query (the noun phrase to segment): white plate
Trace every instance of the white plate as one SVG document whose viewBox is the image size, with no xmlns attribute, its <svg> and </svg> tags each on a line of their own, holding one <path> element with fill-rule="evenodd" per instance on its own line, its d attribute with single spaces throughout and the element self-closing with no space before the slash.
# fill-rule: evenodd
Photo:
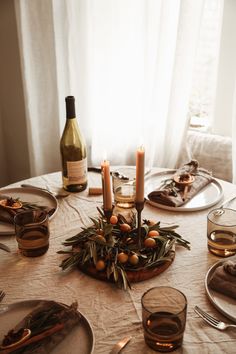
<svg viewBox="0 0 236 354">
<path fill-rule="evenodd" d="M 90 323 L 82 313 L 80 313 L 82 317 L 80 322 L 73 329 L 63 340 L 63 341 L 56 346 L 54 350 L 49 353 L 53 354 L 89 354 L 93 352 L 94 344 L 94 337 L 92 329 Z M 40 301 L 46 301 L 44 300 L 30 300 L 28 301 L 17 302 L 8 306 L 0 307 L 0 341 L 3 339 L 4 335 L 26 316 L 30 312 L 37 306 Z"/>
<path fill-rule="evenodd" d="M 176 170 L 170 170 L 166 171 L 152 174 L 145 178 L 145 191 L 147 202 L 152 205 L 159 208 L 167 210 L 176 211 L 195 211 L 205 209 L 210 207 L 214 205 L 220 201 L 223 196 L 223 192 L 222 188 L 220 184 L 217 180 L 213 179 L 211 183 L 207 185 L 189 201 L 185 204 L 179 207 L 168 206 L 166 205 L 154 202 L 148 199 L 148 194 L 158 188 L 161 184 L 163 180 L 167 179 L 172 177 Z"/>
<path fill-rule="evenodd" d="M 228 296 L 226 296 L 210 288 L 208 285 L 211 277 L 216 268 L 223 265 L 226 261 L 225 259 L 219 261 L 212 266 L 208 271 L 205 278 L 205 287 L 207 295 L 212 304 L 224 315 L 234 322 L 236 322 L 236 300 Z M 228 258 L 227 259 L 227 260 L 231 259 L 235 261 L 235 255 L 234 257 Z"/>
<path fill-rule="evenodd" d="M 20 188 L 11 188 L 1 189 L 0 192 L 0 197 L 2 200 L 1 195 L 3 195 L 8 196 L 14 198 L 19 198 L 21 201 L 26 202 L 30 202 L 35 203 L 39 205 L 46 206 L 50 208 L 54 208 L 55 209 L 54 213 L 50 216 L 50 219 L 55 216 L 56 213 L 58 209 L 58 203 L 56 198 L 51 194 L 46 191 L 34 188 L 22 188 L 18 187 Z M 0 235 L 13 235 L 14 233 L 14 229 L 13 225 L 1 222 L 0 223 Z"/>
</svg>

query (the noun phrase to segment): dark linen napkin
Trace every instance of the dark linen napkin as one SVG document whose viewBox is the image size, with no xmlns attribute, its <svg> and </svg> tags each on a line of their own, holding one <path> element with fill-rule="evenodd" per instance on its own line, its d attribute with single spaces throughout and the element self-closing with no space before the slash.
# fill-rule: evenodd
<svg viewBox="0 0 236 354">
<path fill-rule="evenodd" d="M 221 266 L 217 267 L 212 276 L 208 284 L 210 288 L 216 291 L 233 298 L 236 299 L 236 260 L 235 262 L 231 261 L 227 261 Z"/>
<path fill-rule="evenodd" d="M 40 301 L 40 302 L 33 311 L 26 315 L 24 319 L 17 324 L 14 329 L 15 334 L 23 328 L 27 328 L 31 330 L 31 337 L 23 343 L 20 348 L 12 348 L 10 352 L 13 354 L 47 354 L 68 335 L 75 326 L 79 323 L 81 316 L 77 310 L 77 302 L 73 303 L 70 307 L 53 301 Z M 8 338 L 12 331 L 9 331 L 8 336 L 6 335 L 2 345 L 8 345 Z M 0 349 L 0 354 L 8 353 L 10 349 Z M 45 336 L 44 332 L 50 330 L 52 335 Z M 53 330 L 58 326 L 63 327 L 59 330 L 53 332 Z M 39 340 L 32 342 L 33 338 L 34 338 Z"/>
<path fill-rule="evenodd" d="M 22 206 L 22 208 L 17 209 L 13 209 L 7 208 L 1 205 L 0 206 L 0 222 L 2 222 L 10 224 L 14 224 L 14 216 L 19 213 L 27 210 L 38 209 L 44 210 L 50 215 L 48 216 L 52 215 L 55 210 L 54 208 L 45 207 L 41 207 L 33 206 L 35 207 Z"/>
<path fill-rule="evenodd" d="M 186 203 L 190 200 L 202 189 L 207 185 L 212 182 L 213 178 L 210 172 L 202 168 L 198 168 L 198 163 L 196 160 L 192 160 L 180 168 L 179 168 L 171 178 L 172 179 L 164 180 L 163 183 L 157 189 L 149 193 L 148 196 L 149 200 L 157 203 L 167 205 L 167 206 L 178 207 Z M 188 187 L 188 191 L 187 196 L 185 200 L 183 200 L 184 191 L 184 187 L 177 184 L 174 180 L 174 175 L 183 176 L 187 174 L 193 175 L 195 179 L 192 185 Z"/>
</svg>

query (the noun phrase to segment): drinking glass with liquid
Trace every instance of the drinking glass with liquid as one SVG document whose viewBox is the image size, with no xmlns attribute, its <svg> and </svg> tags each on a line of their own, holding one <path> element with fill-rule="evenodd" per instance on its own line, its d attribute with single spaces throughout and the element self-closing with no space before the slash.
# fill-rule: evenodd
<svg viewBox="0 0 236 354">
<path fill-rule="evenodd" d="M 222 257 L 226 257 L 231 256 L 236 254 L 236 210 L 231 209 L 227 208 L 221 209 L 215 209 L 209 212 L 207 219 L 207 230 L 208 248 L 210 252 L 218 256 Z"/>
<path fill-rule="evenodd" d="M 147 345 L 156 351 L 163 352 L 171 352 L 182 345 L 186 321 L 187 309 L 187 300 L 184 294 L 178 290 L 171 287 L 162 286 L 152 288 L 145 292 L 141 299 L 142 307 L 142 320 L 144 332 L 144 338 Z"/>
<path fill-rule="evenodd" d="M 135 207 L 134 206 L 134 204 L 136 192 L 136 186 L 135 181 L 136 169 L 131 167 L 122 167 L 118 170 L 113 172 L 112 175 L 112 183 L 114 196 L 114 200 L 116 207 L 127 209 Z"/>
<path fill-rule="evenodd" d="M 37 210 L 29 210 L 18 214 L 14 217 L 14 221 L 16 238 L 20 252 L 25 256 L 31 257 L 35 257 L 43 255 L 47 251 L 49 247 L 49 238 L 50 234 L 49 229 L 49 217 L 47 211 Z"/>
</svg>

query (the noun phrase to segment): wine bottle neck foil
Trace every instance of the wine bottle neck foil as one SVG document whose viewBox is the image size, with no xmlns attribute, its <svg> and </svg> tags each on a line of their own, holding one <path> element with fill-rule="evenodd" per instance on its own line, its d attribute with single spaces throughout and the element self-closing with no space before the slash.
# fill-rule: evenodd
<svg viewBox="0 0 236 354">
<path fill-rule="evenodd" d="M 66 117 L 67 119 L 71 119 L 76 118 L 75 107 L 75 100 L 74 96 L 68 96 L 65 98 L 66 104 Z"/>
</svg>

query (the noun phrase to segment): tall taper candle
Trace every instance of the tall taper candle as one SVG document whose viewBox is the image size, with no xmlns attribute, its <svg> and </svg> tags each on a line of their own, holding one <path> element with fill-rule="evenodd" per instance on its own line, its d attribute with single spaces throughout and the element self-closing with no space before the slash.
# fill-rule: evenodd
<svg viewBox="0 0 236 354">
<path fill-rule="evenodd" d="M 136 196 L 135 203 L 144 202 L 144 179 L 145 159 L 145 151 L 143 147 L 144 146 L 142 146 L 138 148 L 136 155 Z"/>
<path fill-rule="evenodd" d="M 103 195 L 103 206 L 104 210 L 112 210 L 112 194 L 111 190 L 110 171 L 110 166 L 109 161 L 104 160 L 101 164 L 102 183 Z"/>
</svg>

